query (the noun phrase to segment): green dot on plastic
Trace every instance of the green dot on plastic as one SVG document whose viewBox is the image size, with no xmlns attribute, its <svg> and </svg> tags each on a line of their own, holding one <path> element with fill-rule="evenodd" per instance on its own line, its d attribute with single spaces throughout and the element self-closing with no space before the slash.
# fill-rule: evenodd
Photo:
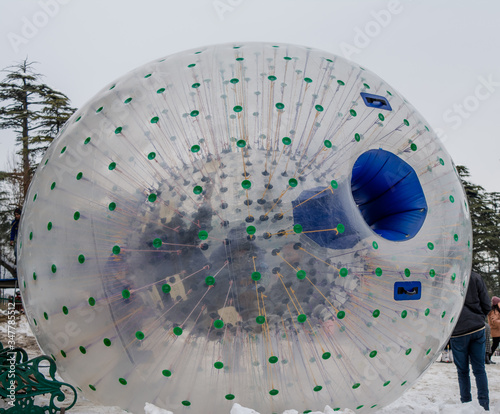
<svg viewBox="0 0 500 414">
<path fill-rule="evenodd" d="M 379 112 L 378 117 L 380 120 L 380 121 L 384 121 L 385 119 L 384 115 L 380 113 Z"/>
<path fill-rule="evenodd" d="M 164 92 L 165 92 L 165 88 L 161 88 L 156 91 L 158 93 L 156 94 L 160 94 Z"/>
<path fill-rule="evenodd" d="M 264 324 L 265 322 L 265 317 L 261 315 L 259 315 L 258 317 L 257 315 L 256 322 L 259 324 Z"/>
<path fill-rule="evenodd" d="M 331 187 L 334 189 L 338 188 L 338 184 L 336 180 L 332 180 L 330 183 Z"/>
<path fill-rule="evenodd" d="M 428 250 L 433 250 L 434 248 L 434 244 L 431 242 L 430 241 L 427 245 L 427 247 L 430 249 Z"/>
<path fill-rule="evenodd" d="M 126 104 L 130 103 L 132 100 L 132 98 L 131 97 L 127 98 L 124 102 Z"/>
<path fill-rule="evenodd" d="M 416 151 L 417 149 L 417 145 L 414 143 L 413 142 L 410 146 L 410 148 L 412 151 Z"/>
<path fill-rule="evenodd" d="M 324 352 L 322 355 L 322 359 L 326 360 L 330 358 L 331 357 L 331 353 L 329 352 Z"/>
<path fill-rule="evenodd" d="M 119 382 L 123 385 L 127 385 L 127 381 L 123 378 L 119 378 Z"/>
<path fill-rule="evenodd" d="M 201 194 L 203 190 L 204 189 L 200 186 L 195 186 L 193 189 L 193 193 L 197 195 Z"/>
<path fill-rule="evenodd" d="M 408 277 L 411 275 L 411 272 L 407 267 L 404 271 L 405 276 Z"/>
<path fill-rule="evenodd" d="M 85 347 L 81 346 L 80 345 L 79 349 L 82 354 L 86 354 L 86 352 L 87 352 Z"/>
<path fill-rule="evenodd" d="M 81 265 L 82 264 L 85 262 L 85 256 L 82 254 L 81 253 L 78 257 L 78 261 Z"/>
<path fill-rule="evenodd" d="M 150 121 L 150 123 L 154 124 L 158 123 L 159 119 L 159 117 L 157 116 L 153 117 L 152 117 Z"/>
<path fill-rule="evenodd" d="M 401 318 L 403 318 L 403 319 L 407 317 L 407 311 L 405 310 L 404 309 L 401 313 Z"/>
<path fill-rule="evenodd" d="M 199 231 L 198 235 L 199 239 L 204 240 L 206 240 L 208 237 L 208 232 L 204 230 L 200 230 L 202 231 Z"/>
<path fill-rule="evenodd" d="M 285 138 L 282 138 L 282 143 L 285 145 L 290 145 L 292 141 L 291 138 L 287 137 L 283 137 Z"/>
<path fill-rule="evenodd" d="M 403 122 L 405 126 L 409 126 L 409 121 L 406 119 L 404 119 Z"/>
<path fill-rule="evenodd" d="M 351 116 L 355 117 L 357 114 L 355 110 L 353 109 L 352 108 L 349 112 Z"/>
<path fill-rule="evenodd" d="M 378 249 L 378 243 L 375 241 L 373 241 L 372 245 L 374 249 Z"/>
<path fill-rule="evenodd" d="M 153 193 L 148 196 L 148 201 L 152 203 L 156 201 L 157 197 L 157 195 Z"/>
<path fill-rule="evenodd" d="M 123 127 L 119 126 L 121 127 L 117 127 L 114 132 L 116 134 L 120 134 L 122 131 Z"/>
<path fill-rule="evenodd" d="M 205 279 L 205 281 L 206 285 L 211 286 L 215 284 L 215 278 L 212 276 L 207 276 Z"/>
<path fill-rule="evenodd" d="M 303 323 L 307 320 L 307 316 L 304 314 L 300 314 L 297 319 L 299 323 Z"/>
<path fill-rule="evenodd" d="M 161 288 L 164 293 L 169 293 L 171 290 L 171 286 L 168 284 L 163 284 Z"/>
<path fill-rule="evenodd" d="M 285 105 L 282 103 L 278 103 L 275 105 L 278 110 L 281 110 L 285 108 Z"/>
<path fill-rule="evenodd" d="M 214 326 L 216 329 L 220 329 L 223 328 L 224 324 L 223 320 L 219 319 L 214 321 Z"/>
<path fill-rule="evenodd" d="M 191 85 L 192 88 L 196 88 L 195 89 L 200 87 L 201 86 L 200 83 L 195 83 Z"/>
<path fill-rule="evenodd" d="M 255 234 L 256 230 L 257 229 L 253 226 L 248 226 L 246 230 L 247 234 L 251 235 Z"/>
<path fill-rule="evenodd" d="M 63 305 L 62 310 L 65 315 L 68 315 L 69 311 L 67 307 L 65 305 L 64 307 Z"/>
<path fill-rule="evenodd" d="M 346 268 L 341 268 L 339 274 L 340 272 L 340 276 L 342 277 L 346 277 L 348 274 L 348 269 Z"/>
<path fill-rule="evenodd" d="M 54 264 L 52 264 L 51 269 L 52 273 L 56 273 L 57 271 L 57 266 Z"/>
<path fill-rule="evenodd" d="M 150 152 L 147 157 L 148 157 L 149 160 L 153 160 L 156 156 L 156 153 L 154 152 Z"/>
<path fill-rule="evenodd" d="M 330 148 L 332 147 L 332 144 L 330 140 L 325 140 L 324 143 L 325 147 Z"/>
<path fill-rule="evenodd" d="M 369 355 L 371 357 L 369 358 L 373 358 L 377 355 L 377 351 L 375 350 L 374 350 L 372 351 L 371 351 Z"/>
<path fill-rule="evenodd" d="M 298 181 L 294 178 L 290 178 L 292 179 L 289 179 L 289 186 L 293 188 L 297 186 L 298 185 Z"/>
<path fill-rule="evenodd" d="M 104 338 L 103 342 L 106 347 L 112 346 L 111 345 L 111 340 L 108 338 Z"/>
<path fill-rule="evenodd" d="M 198 110 L 194 110 L 190 112 L 190 116 L 193 117 L 195 117 L 199 115 L 199 111 Z"/>
<path fill-rule="evenodd" d="M 344 233 L 345 229 L 345 226 L 341 223 L 340 222 L 337 226 L 337 231 L 340 233 Z"/>
<path fill-rule="evenodd" d="M 269 358 L 269 362 L 272 364 L 276 363 L 277 361 L 278 363 L 278 357 L 274 356 L 272 356 Z"/>
<path fill-rule="evenodd" d="M 337 80 L 337 82 L 340 86 L 344 86 L 345 84 L 346 83 L 341 80 Z"/>
<path fill-rule="evenodd" d="M 56 186 L 56 182 L 53 182 L 51 185 L 50 189 L 51 188 L 52 191 Z"/>
<path fill-rule="evenodd" d="M 199 145 L 193 145 L 190 150 L 191 150 L 191 152 L 195 153 L 199 152 L 201 148 L 200 147 Z"/>
<path fill-rule="evenodd" d="M 376 318 L 379 316 L 380 316 L 380 311 L 381 310 L 375 309 L 372 314 L 373 317 Z"/>
<path fill-rule="evenodd" d="M 172 374 L 170 370 L 162 370 L 162 375 L 166 377 L 170 377 Z"/>
<path fill-rule="evenodd" d="M 436 274 L 434 269 L 430 269 L 429 273 L 430 277 L 435 277 Z"/>
<path fill-rule="evenodd" d="M 269 391 L 269 394 L 273 396 L 277 395 L 279 392 L 277 389 L 273 389 Z"/>
<path fill-rule="evenodd" d="M 237 141 L 236 145 L 240 148 L 244 148 L 246 145 L 246 141 L 242 139 L 241 139 Z"/>
<path fill-rule="evenodd" d="M 304 81 L 307 83 L 309 83 L 313 82 L 311 78 L 306 77 L 305 79 L 304 77 Z"/>
<path fill-rule="evenodd" d="M 243 108 L 241 108 L 243 107 L 238 105 L 233 107 L 233 111 L 237 113 L 241 112 Z"/>
<path fill-rule="evenodd" d="M 131 292 L 129 290 L 125 289 L 122 292 L 122 296 L 125 300 L 126 299 L 130 298 L 131 294 Z"/>
<path fill-rule="evenodd" d="M 296 275 L 298 279 L 301 279 L 299 280 L 305 279 L 306 275 L 306 271 L 302 270 L 299 270 Z"/>
<path fill-rule="evenodd" d="M 120 246 L 116 245 L 114 246 L 113 246 L 112 250 L 113 254 L 117 255 L 118 254 L 119 254 L 121 250 Z"/>
<path fill-rule="evenodd" d="M 77 180 L 79 180 L 83 177 L 83 173 L 81 172 L 79 172 L 76 177 Z"/>
<path fill-rule="evenodd" d="M 360 383 L 356 383 L 351 387 L 354 389 L 355 389 L 359 388 L 361 384 Z"/>
<path fill-rule="evenodd" d="M 339 319 L 343 319 L 345 316 L 345 311 L 339 311 L 337 314 L 337 318 Z"/>
<path fill-rule="evenodd" d="M 269 78 L 268 79 L 271 81 L 275 81 L 277 79 L 276 76 L 272 75 L 267 77 Z"/>
<path fill-rule="evenodd" d="M 157 238 L 153 240 L 153 247 L 158 248 L 162 246 L 162 240 L 159 238 Z"/>
<path fill-rule="evenodd" d="M 243 180 L 241 184 L 244 189 L 249 189 L 251 188 L 251 184 L 250 180 Z"/>
<path fill-rule="evenodd" d="M 141 331 L 137 331 L 135 335 L 138 340 L 143 340 L 145 338 L 145 334 Z"/>
<path fill-rule="evenodd" d="M 108 208 L 110 211 L 114 211 L 116 208 L 116 204 L 115 202 L 111 202 L 108 206 Z"/>
<path fill-rule="evenodd" d="M 256 271 L 254 272 L 253 272 L 251 276 L 252 280 L 257 281 L 261 279 L 261 273 Z"/>
<path fill-rule="evenodd" d="M 227 394 L 226 396 L 225 394 L 225 399 L 230 400 L 231 400 L 235 399 L 235 395 L 231 394 Z"/>
<path fill-rule="evenodd" d="M 173 333 L 177 336 L 178 336 L 182 335 L 183 331 L 183 329 L 179 326 L 173 328 Z"/>
<path fill-rule="evenodd" d="M 293 227 L 293 231 L 298 234 L 302 233 L 303 229 L 302 225 L 298 224 L 295 224 Z"/>
<path fill-rule="evenodd" d="M 73 217 L 75 221 L 79 220 L 80 216 L 80 213 L 77 211 L 75 212 Z"/>
<path fill-rule="evenodd" d="M 116 168 L 116 164 L 115 162 L 111 162 L 108 167 L 108 168 L 110 171 L 115 169 Z"/>
<path fill-rule="evenodd" d="M 323 106 L 319 105 L 315 105 L 315 109 L 319 112 L 322 112 L 324 110 Z"/>
<path fill-rule="evenodd" d="M 66 358 L 67 355 L 66 354 L 62 349 L 60 352 L 63 357 Z"/>
<path fill-rule="evenodd" d="M 214 367 L 217 369 L 222 369 L 224 365 L 222 362 L 219 361 L 214 363 Z"/>
<path fill-rule="evenodd" d="M 430 312 L 430 310 L 431 309 L 427 308 L 424 313 L 426 317 L 427 316 L 428 316 Z"/>
<path fill-rule="evenodd" d="M 321 391 L 323 387 L 318 385 L 314 387 L 313 390 L 313 391 L 317 392 Z"/>
</svg>

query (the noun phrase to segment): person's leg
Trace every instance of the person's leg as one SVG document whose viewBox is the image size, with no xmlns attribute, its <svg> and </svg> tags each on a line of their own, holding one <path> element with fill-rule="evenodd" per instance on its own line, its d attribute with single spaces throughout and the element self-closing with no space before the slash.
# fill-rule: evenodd
<svg viewBox="0 0 500 414">
<path fill-rule="evenodd" d="M 475 377 L 478 394 L 478 399 L 480 404 L 485 410 L 489 410 L 489 399 L 488 382 L 486 373 L 484 360 L 485 348 L 485 330 L 480 331 L 470 335 L 469 351 L 472 370 Z"/>
<path fill-rule="evenodd" d="M 460 393 L 462 403 L 466 403 L 472 401 L 470 376 L 469 369 L 469 359 L 468 348 L 470 335 L 464 335 L 450 340 L 453 357 L 457 370 Z"/>
<path fill-rule="evenodd" d="M 500 343 L 500 337 L 493 337 L 493 342 L 490 353 L 490 358 L 494 353 Z"/>
</svg>

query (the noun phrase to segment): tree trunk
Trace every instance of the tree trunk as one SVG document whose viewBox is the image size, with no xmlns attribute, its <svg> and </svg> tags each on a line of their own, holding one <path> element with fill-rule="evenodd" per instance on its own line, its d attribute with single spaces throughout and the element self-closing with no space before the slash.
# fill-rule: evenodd
<svg viewBox="0 0 500 414">
<path fill-rule="evenodd" d="M 24 87 L 22 101 L 23 99 L 23 108 L 24 112 L 22 122 L 22 154 L 23 176 L 22 190 L 23 192 L 23 199 L 25 199 L 28 189 L 30 182 L 30 175 L 29 148 L 29 140 L 28 117 L 28 97 L 26 85 L 26 81 L 24 78 L 23 81 Z"/>
</svg>

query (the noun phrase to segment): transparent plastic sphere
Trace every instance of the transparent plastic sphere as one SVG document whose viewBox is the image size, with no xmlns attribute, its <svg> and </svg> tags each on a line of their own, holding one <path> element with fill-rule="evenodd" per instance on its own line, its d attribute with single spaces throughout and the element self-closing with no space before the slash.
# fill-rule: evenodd
<svg viewBox="0 0 500 414">
<path fill-rule="evenodd" d="M 21 289 L 29 322 L 43 351 L 53 356 L 63 379 L 80 387 L 87 398 L 106 405 L 118 405 L 138 414 L 146 401 L 179 413 L 228 413 L 234 402 L 268 414 L 294 408 L 302 412 L 330 407 L 368 412 L 392 402 L 413 384 L 440 353 L 460 314 L 471 265 L 471 229 L 467 202 L 452 160 L 422 116 L 390 86 L 366 69 L 327 52 L 285 44 L 215 45 L 172 55 L 146 64 L 108 85 L 73 115 L 43 158 L 29 191 L 22 218 L 18 248 Z"/>
</svg>

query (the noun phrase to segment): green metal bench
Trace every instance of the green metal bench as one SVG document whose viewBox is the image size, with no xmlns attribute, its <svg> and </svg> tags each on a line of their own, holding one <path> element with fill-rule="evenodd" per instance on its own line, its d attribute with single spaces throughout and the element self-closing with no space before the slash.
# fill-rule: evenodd
<svg viewBox="0 0 500 414">
<path fill-rule="evenodd" d="M 54 361 L 47 356 L 39 356 L 30 360 L 25 350 L 21 348 L 5 348 L 0 342 L 0 396 L 9 408 L 0 408 L 0 413 L 11 414 L 52 414 L 63 413 L 75 405 L 77 398 L 77 393 L 74 387 L 69 384 L 60 382 L 55 379 L 56 365 Z M 44 406 L 35 406 L 35 397 L 44 394 L 50 394 L 49 404 Z M 73 395 L 70 406 L 63 407 L 57 407 L 68 398 L 61 388 L 68 387 Z M 48 370 L 48 377 L 40 372 L 40 368 Z"/>
</svg>

